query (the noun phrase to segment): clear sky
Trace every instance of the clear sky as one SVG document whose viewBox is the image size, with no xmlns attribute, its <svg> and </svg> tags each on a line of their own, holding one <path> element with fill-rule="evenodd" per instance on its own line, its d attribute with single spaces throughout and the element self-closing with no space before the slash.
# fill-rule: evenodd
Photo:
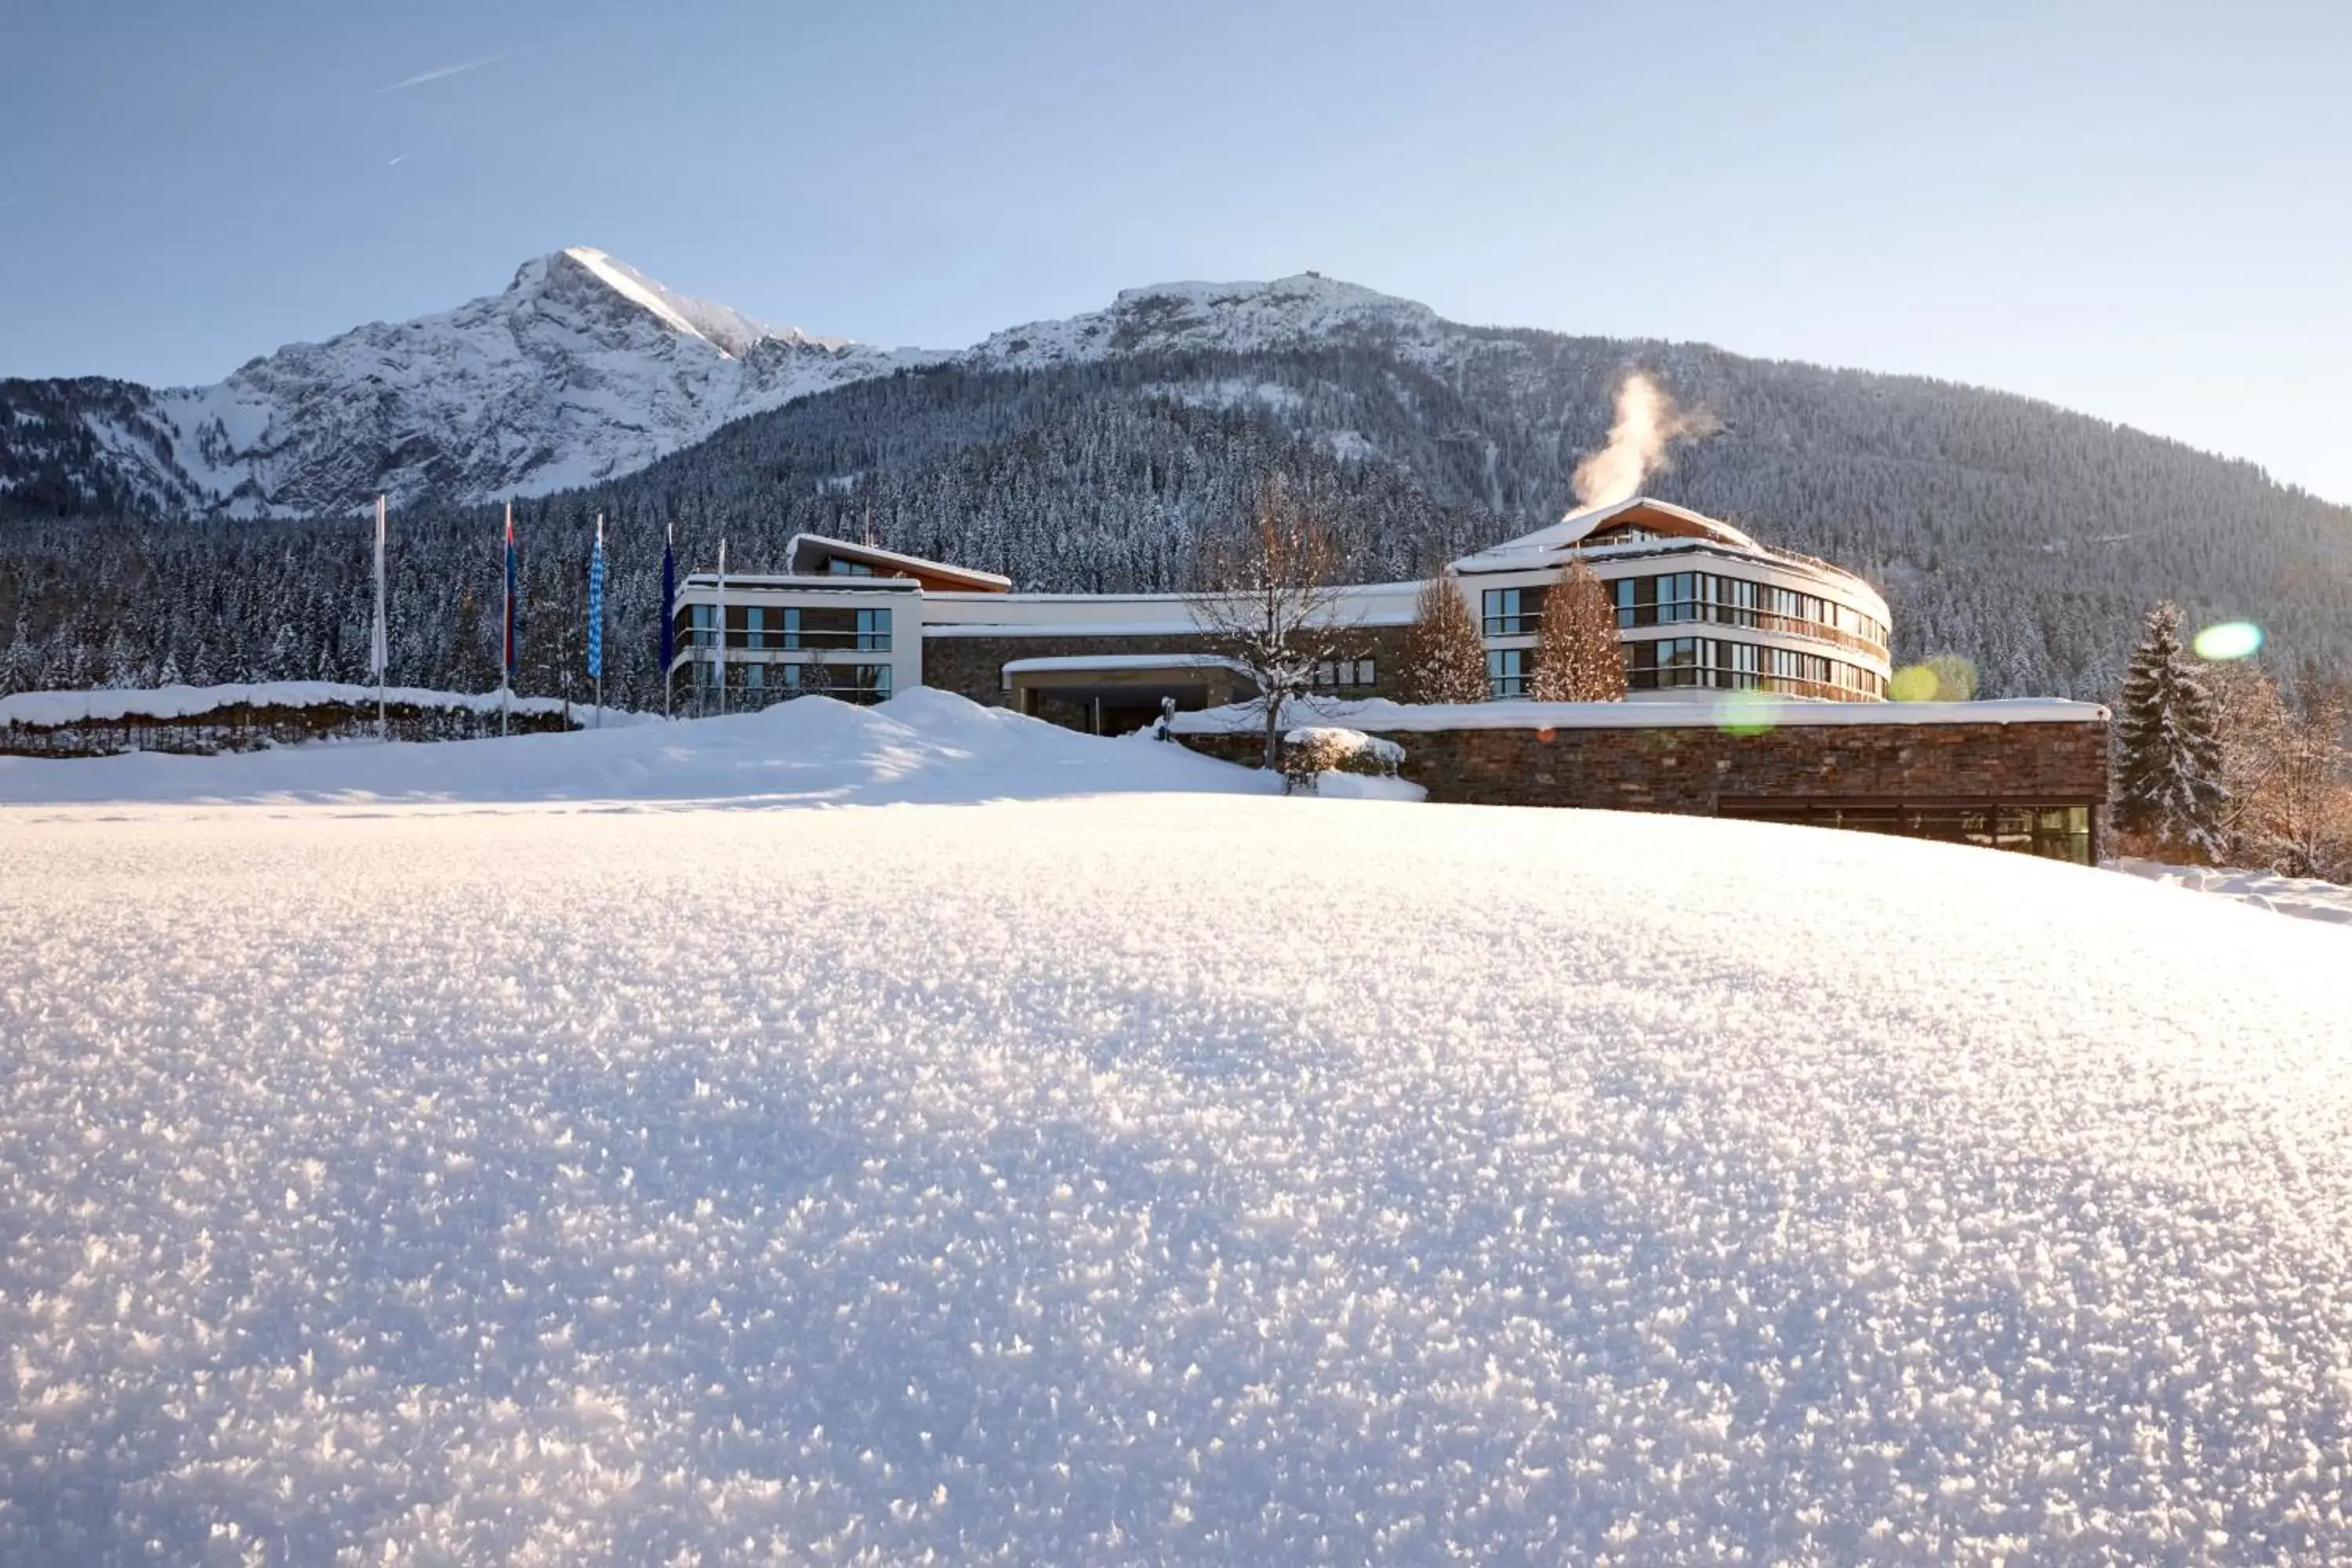
<svg viewBox="0 0 2352 1568">
<path fill-rule="evenodd" d="M 1119 288 L 1183 278 L 1252 279 L 1312 268 L 1418 300 L 1462 321 L 1710 342 L 1744 353 L 1922 374 L 2019 390 L 2263 464 L 2281 479 L 2352 503 L 2352 0 L 2214 4 L 1787 3 L 1116 4 L 1114 0 L 801 4 L 767 0 L 402 2 L 0 0 L 0 374 L 110 374 L 163 384 L 210 381 L 278 344 L 435 310 L 503 287 L 522 259 L 575 243 L 601 247 L 668 284 L 771 320 L 885 343 L 957 347 L 1005 325 L 1099 307 Z"/>
</svg>

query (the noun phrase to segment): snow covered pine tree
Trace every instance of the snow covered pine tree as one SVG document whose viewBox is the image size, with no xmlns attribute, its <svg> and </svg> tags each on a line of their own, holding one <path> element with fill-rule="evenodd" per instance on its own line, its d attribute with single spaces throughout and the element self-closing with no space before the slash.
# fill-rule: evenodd
<svg viewBox="0 0 2352 1568">
<path fill-rule="evenodd" d="M 1486 700 L 1490 689 L 1480 629 L 1454 578 L 1442 574 L 1426 584 L 1419 595 L 1415 617 L 1405 632 L 1401 650 L 1402 696 L 1412 703 L 1467 703 Z"/>
<path fill-rule="evenodd" d="M 1624 699 L 1627 689 L 1615 613 L 1605 588 L 1581 558 L 1574 560 L 1545 596 L 1530 695 L 1539 701 L 1613 701 Z"/>
<path fill-rule="evenodd" d="M 2168 600 L 2149 609 L 2118 700 L 2116 727 L 2116 824 L 2125 834 L 2144 839 L 2163 858 L 2185 857 L 2210 862 L 2222 852 L 2225 805 L 2219 705 L 2189 664 L 2180 637 L 2181 611 Z"/>
</svg>

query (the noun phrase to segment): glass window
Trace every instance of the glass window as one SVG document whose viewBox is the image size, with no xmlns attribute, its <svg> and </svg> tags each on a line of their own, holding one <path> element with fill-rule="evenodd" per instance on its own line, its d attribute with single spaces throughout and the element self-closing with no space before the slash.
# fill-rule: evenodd
<svg viewBox="0 0 2352 1568">
<path fill-rule="evenodd" d="M 851 561 L 837 557 L 828 557 L 825 565 L 826 574 L 835 575 L 871 576 L 875 574 L 874 567 L 867 563 Z"/>
<path fill-rule="evenodd" d="M 1483 595 L 1483 635 L 1487 637 L 1511 637 L 1535 634 L 1538 629 L 1545 590 L 1540 586 L 1486 590 Z"/>
<path fill-rule="evenodd" d="M 1534 653 L 1532 649 L 1490 649 L 1486 656 L 1491 696 L 1497 699 L 1523 697 L 1527 694 L 1528 684 L 1532 673 Z"/>
<path fill-rule="evenodd" d="M 856 623 L 856 647 L 858 651 L 888 651 L 891 647 L 891 610 L 884 608 L 857 609 Z"/>
<path fill-rule="evenodd" d="M 1657 623 L 1664 625 L 1699 619 L 1697 603 L 1698 574 L 1679 573 L 1655 578 L 1657 592 Z"/>
</svg>

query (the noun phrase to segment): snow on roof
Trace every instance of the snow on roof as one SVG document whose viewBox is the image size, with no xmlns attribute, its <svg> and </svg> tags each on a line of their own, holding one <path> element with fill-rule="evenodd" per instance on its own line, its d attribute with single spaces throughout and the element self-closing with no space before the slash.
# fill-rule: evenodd
<svg viewBox="0 0 2352 1568">
<path fill-rule="evenodd" d="M 1012 579 L 1000 574 L 902 553 L 875 546 L 813 533 L 796 534 L 787 546 L 786 558 L 797 564 L 804 548 L 814 548 L 827 553 L 871 564 L 896 567 L 911 574 L 955 578 L 1005 592 L 1013 587 Z"/>
<path fill-rule="evenodd" d="M 920 593 L 920 584 L 910 578 L 820 574 L 730 573 L 724 578 L 728 589 L 785 588 L 814 592 L 852 593 Z M 716 588 L 719 580 L 716 572 L 692 572 L 681 580 L 683 588 Z"/>
<path fill-rule="evenodd" d="M 1761 695 L 1727 694 L 1684 699 L 1589 703 L 1545 703 L 1513 700 L 1464 704 L 1402 705 L 1382 699 L 1347 700 L 1312 699 L 1295 706 L 1301 722 L 1323 722 L 1382 732 L 1431 732 L 1464 730 L 1712 728 L 1786 728 L 1975 723 L 2006 724 L 2105 721 L 2110 711 L 2100 705 L 2054 699 L 2019 699 L 1961 702 L 1841 702 Z M 1179 732 L 1206 734 L 1262 730 L 1263 711 L 1247 704 L 1179 715 L 1174 727 Z"/>
<path fill-rule="evenodd" d="M 1009 688 L 1013 675 L 1026 673 L 1076 672 L 1222 668 L 1247 674 L 1246 667 L 1237 660 L 1212 654 L 1192 653 L 1136 653 L 1034 657 L 1011 660 L 1001 666 L 1005 683 Z"/>
<path fill-rule="evenodd" d="M 1764 547 L 1742 531 L 1720 520 L 1645 496 L 1637 496 L 1614 504 L 1570 512 L 1559 522 L 1527 535 L 1505 541 L 1454 562 L 1458 572 L 1496 571 L 1549 564 L 1587 536 L 1629 513 L 1637 512 L 1694 529 L 1698 535 L 1742 549 L 1759 551 Z"/>
<path fill-rule="evenodd" d="M 0 723 L 51 727 L 87 721 L 111 721 L 131 717 L 167 719 L 192 717 L 218 709 L 243 705 L 299 708 L 332 704 L 371 705 L 376 702 L 379 689 L 373 685 L 310 681 L 288 681 L 195 687 L 177 685 L 153 689 L 114 689 L 21 692 L 0 700 Z M 393 686 L 383 692 L 387 702 L 398 705 L 493 710 L 500 706 L 499 693 L 465 693 Z M 560 699 L 541 697 L 512 697 L 511 711 L 539 713 L 562 711 L 565 705 Z M 587 706 L 574 703 L 572 708 L 584 713 Z M 608 720 L 618 710 L 605 710 Z"/>
</svg>

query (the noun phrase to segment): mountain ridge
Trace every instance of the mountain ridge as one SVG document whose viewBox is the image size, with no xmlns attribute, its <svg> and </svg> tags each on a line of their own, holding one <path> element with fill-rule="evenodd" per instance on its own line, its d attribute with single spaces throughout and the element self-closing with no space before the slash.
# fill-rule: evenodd
<svg viewBox="0 0 2352 1568">
<path fill-rule="evenodd" d="M 698 560 L 724 535 L 746 570 L 775 558 L 793 530 L 850 535 L 1058 591 L 1186 590 L 1260 479 L 1280 470 L 1327 500 L 1351 532 L 1351 572 L 1396 578 L 1555 520 L 1576 503 L 1576 468 L 1608 438 L 1617 388 L 1638 367 L 1713 421 L 1643 488 L 1863 575 L 1889 597 L 1903 657 L 1951 652 L 1977 661 L 1987 694 L 2109 696 L 2146 605 L 2175 597 L 2195 616 L 2258 622 L 2284 666 L 2352 671 L 2352 511 L 2274 482 L 2257 467 L 2042 401 L 1947 381 L 1743 357 L 1712 346 L 1453 324 L 1418 303 L 1307 272 L 1262 283 L 1163 283 L 1123 291 L 1100 311 L 1003 330 L 956 353 L 833 344 L 664 289 L 647 306 L 568 251 L 524 264 L 514 289 L 457 311 L 499 353 L 477 364 L 433 331 L 443 357 L 402 360 L 411 324 L 373 327 L 239 372 L 257 402 L 230 411 L 263 426 L 275 392 L 307 414 L 278 432 L 196 423 L 194 454 L 152 390 L 102 380 L 0 384 L 0 513 L 33 522 L 0 566 L 0 628 L 24 621 L 15 665 L 50 683 L 140 682 L 168 666 L 220 679 L 353 679 L 367 585 L 348 516 L 278 524 L 247 549 L 234 527 L 192 526 L 155 489 L 204 490 L 189 468 L 262 468 L 245 502 L 325 498 L 353 507 L 394 489 L 408 585 L 394 634 L 395 669 L 413 685 L 480 684 L 480 641 L 449 596 L 495 605 L 494 502 L 520 493 L 534 604 L 563 600 L 597 513 L 610 518 L 616 625 L 649 620 L 664 534 Z M 127 580 L 163 604 L 214 605 L 192 623 L 113 627 L 87 599 Z M 333 372 L 362 349 L 401 372 L 378 393 L 336 386 Z M 567 658 L 553 647 L 526 655 L 525 679 L 560 689 Z"/>
</svg>

